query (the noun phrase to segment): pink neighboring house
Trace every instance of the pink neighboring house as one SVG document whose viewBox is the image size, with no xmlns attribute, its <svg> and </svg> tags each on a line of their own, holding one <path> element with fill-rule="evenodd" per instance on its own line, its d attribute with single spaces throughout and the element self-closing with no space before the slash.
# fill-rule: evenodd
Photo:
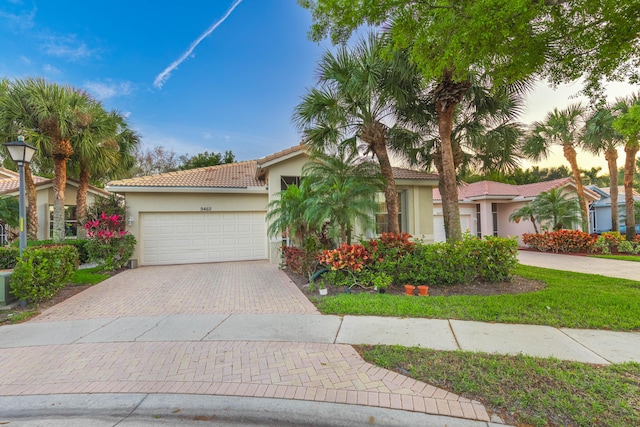
<svg viewBox="0 0 640 427">
<path fill-rule="evenodd" d="M 539 194 L 554 188 L 563 188 L 577 197 L 575 184 L 573 178 L 563 178 L 555 180 L 523 185 L 514 185 L 490 181 L 484 181 L 468 184 L 464 184 L 458 187 L 461 225 L 463 231 L 478 236 L 518 236 L 519 243 L 522 244 L 522 233 L 535 233 L 533 225 L 529 220 L 524 220 L 517 223 L 509 221 L 511 213 L 530 202 Z M 442 212 L 442 199 L 439 191 L 436 187 L 433 192 L 434 206 L 434 241 L 445 241 L 444 224 Z M 585 188 L 585 194 L 588 205 L 601 197 L 596 192 Z M 539 231 L 541 225 L 537 224 Z"/>
</svg>

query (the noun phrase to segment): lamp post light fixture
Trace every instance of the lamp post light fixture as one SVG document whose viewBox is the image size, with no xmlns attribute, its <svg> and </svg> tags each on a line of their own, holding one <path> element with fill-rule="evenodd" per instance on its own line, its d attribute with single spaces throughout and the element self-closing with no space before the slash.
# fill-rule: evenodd
<svg viewBox="0 0 640 427">
<path fill-rule="evenodd" d="M 4 145 L 8 150 L 11 157 L 18 166 L 19 172 L 19 226 L 20 248 L 20 257 L 26 247 L 26 230 L 25 223 L 26 213 L 25 194 L 24 171 L 24 165 L 30 163 L 36 150 L 36 148 L 24 142 L 23 136 L 18 136 L 18 141 L 5 143 Z"/>
</svg>

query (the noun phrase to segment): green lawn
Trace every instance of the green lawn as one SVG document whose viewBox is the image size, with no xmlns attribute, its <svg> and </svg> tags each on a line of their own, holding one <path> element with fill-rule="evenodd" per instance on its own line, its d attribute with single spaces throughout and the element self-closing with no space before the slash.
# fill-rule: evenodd
<svg viewBox="0 0 640 427">
<path fill-rule="evenodd" d="M 630 363 L 602 367 L 548 358 L 537 358 L 526 356 L 508 356 L 456 351 L 452 352 L 394 346 L 362 346 L 358 348 L 366 361 L 475 400 L 481 401 L 485 406 L 502 416 L 507 423 L 522 425 L 545 426 L 616 426 L 623 427 L 640 425 L 640 364 Z"/>
<path fill-rule="evenodd" d="M 455 319 L 507 323 L 532 324 L 574 328 L 622 330 L 640 330 L 640 282 L 594 275 L 553 270 L 520 265 L 515 271 L 516 275 L 544 281 L 547 285 L 546 289 L 534 293 L 490 296 L 456 296 L 417 298 L 383 294 L 344 294 L 320 299 L 316 304 L 321 313 Z"/>
<path fill-rule="evenodd" d="M 85 269 L 80 269 L 75 271 L 72 275 L 70 279 L 70 283 L 76 285 L 93 285 L 101 282 L 111 276 L 105 274 L 101 274 L 102 268 L 101 266 Z"/>
<path fill-rule="evenodd" d="M 618 260 L 627 261 L 640 262 L 640 256 L 634 255 L 607 255 L 600 254 L 596 255 L 589 255 L 590 257 L 599 258 Z"/>
</svg>

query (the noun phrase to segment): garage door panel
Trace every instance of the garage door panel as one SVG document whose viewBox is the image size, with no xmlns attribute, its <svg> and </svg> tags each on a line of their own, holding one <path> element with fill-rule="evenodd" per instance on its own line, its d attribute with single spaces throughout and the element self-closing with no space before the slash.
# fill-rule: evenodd
<svg viewBox="0 0 640 427">
<path fill-rule="evenodd" d="M 174 264 L 208 262 L 267 259 L 267 242 L 265 212 L 199 212 L 197 213 L 141 213 L 141 244 L 140 265 Z"/>
</svg>

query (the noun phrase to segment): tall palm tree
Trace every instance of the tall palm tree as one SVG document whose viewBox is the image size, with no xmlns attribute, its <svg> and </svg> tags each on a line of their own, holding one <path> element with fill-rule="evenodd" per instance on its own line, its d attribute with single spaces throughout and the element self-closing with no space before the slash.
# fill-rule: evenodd
<svg viewBox="0 0 640 427">
<path fill-rule="evenodd" d="M 586 121 L 583 133 L 584 142 L 583 145 L 587 150 L 597 155 L 604 153 L 608 168 L 610 180 L 609 187 L 611 203 L 612 231 L 619 231 L 618 192 L 618 176 L 617 172 L 618 168 L 617 163 L 618 153 L 617 149 L 623 141 L 623 136 L 613 128 L 613 123 L 616 117 L 613 112 L 613 105 L 597 109 Z"/>
<path fill-rule="evenodd" d="M 377 160 L 385 180 L 384 192 L 389 220 L 389 232 L 399 232 L 399 216 L 398 196 L 387 147 L 390 127 L 386 123 L 393 120 L 395 105 L 405 102 L 410 91 L 406 88 L 419 83 L 418 74 L 408 60 L 401 52 L 391 53 L 385 51 L 385 40 L 371 33 L 367 40 L 363 40 L 353 48 L 345 46 L 339 47 L 337 53 L 325 52 L 319 64 L 319 87 L 308 91 L 294 111 L 293 120 L 303 132 L 306 142 L 311 146 L 320 150 L 345 144 L 351 144 L 356 140 L 364 142 L 368 153 L 372 154 Z"/>
<path fill-rule="evenodd" d="M 92 177 L 105 177 L 127 164 L 131 165 L 135 161 L 132 153 L 139 140 L 137 134 L 128 129 L 125 119 L 116 111 L 106 112 L 100 103 L 94 102 L 89 109 L 89 123 L 72 140 L 74 148 L 74 153 L 69 160 L 69 167 L 78 177 L 79 185 L 76 197 L 76 218 L 79 224 L 83 225 L 86 219 L 87 198 L 87 191 Z M 78 231 L 79 237 L 83 237 L 84 228 L 80 227 Z M 124 157 L 129 156 L 129 161 Z"/>
<path fill-rule="evenodd" d="M 40 79 L 28 78 L 12 82 L 8 92 L 2 99 L 8 99 L 6 108 L 0 108 L 0 127 L 19 129 L 23 133 L 28 141 L 53 158 L 54 168 L 54 229 L 53 238 L 56 242 L 64 239 L 65 233 L 64 202 L 65 197 L 67 161 L 74 151 L 71 141 L 80 130 L 89 124 L 88 108 L 93 101 L 88 94 L 68 86 L 63 86 Z"/>
<path fill-rule="evenodd" d="M 625 153 L 624 178 L 625 196 L 626 236 L 627 240 L 632 241 L 635 237 L 635 210 L 633 194 L 633 183 L 634 179 L 637 153 L 640 149 L 640 92 L 627 98 L 618 100 L 615 108 L 622 114 L 613 121 L 613 128 L 625 136 L 625 143 L 624 147 Z"/>
<path fill-rule="evenodd" d="M 524 152 L 535 161 L 545 158 L 549 155 L 551 145 L 556 143 L 562 146 L 564 157 L 569 163 L 576 186 L 576 190 L 582 215 L 582 230 L 588 232 L 589 228 L 588 220 L 589 216 L 580 169 L 577 162 L 577 153 L 576 149 L 580 144 L 582 137 L 580 132 L 582 128 L 581 120 L 584 114 L 584 108 L 579 104 L 573 104 L 563 110 L 555 109 L 547 115 L 543 122 L 533 122 L 531 134 L 525 140 Z"/>
<path fill-rule="evenodd" d="M 454 156 L 454 172 L 463 174 L 472 169 L 479 172 L 507 172 L 517 167 L 520 154 L 520 139 L 522 135 L 522 125 L 514 121 L 522 109 L 523 101 L 520 91 L 508 86 L 490 89 L 482 79 L 470 79 L 471 85 L 456 107 L 449 142 Z M 398 112 L 402 126 L 400 129 L 392 129 L 391 145 L 397 150 L 406 153 L 411 162 L 427 169 L 434 165 L 439 175 L 439 189 L 442 197 L 443 215 L 447 240 L 454 240 L 455 231 L 450 218 L 455 214 L 449 212 L 453 205 L 449 199 L 458 196 L 449 193 L 445 184 L 445 167 L 436 104 L 433 93 L 429 90 L 422 90 L 415 94 L 412 101 L 401 107 Z M 407 132 L 402 128 L 408 128 L 412 132 Z"/>
<path fill-rule="evenodd" d="M 305 200 L 305 217 L 310 223 L 321 224 L 327 221 L 339 229 L 341 242 L 351 244 L 352 233 L 356 222 L 359 221 L 365 229 L 371 229 L 374 214 L 377 207 L 375 196 L 384 188 L 384 182 L 379 172 L 379 168 L 373 163 L 362 160 L 357 151 L 346 146 L 342 146 L 332 155 L 321 152 L 314 152 L 309 163 L 303 167 L 303 180 L 309 184 L 315 196 Z"/>
<path fill-rule="evenodd" d="M 534 216 L 543 227 L 545 229 L 559 230 L 564 228 L 573 227 L 573 225 L 581 221 L 581 211 L 578 200 L 572 197 L 567 193 L 563 192 L 564 188 L 554 188 L 537 196 L 531 203 Z"/>
</svg>

